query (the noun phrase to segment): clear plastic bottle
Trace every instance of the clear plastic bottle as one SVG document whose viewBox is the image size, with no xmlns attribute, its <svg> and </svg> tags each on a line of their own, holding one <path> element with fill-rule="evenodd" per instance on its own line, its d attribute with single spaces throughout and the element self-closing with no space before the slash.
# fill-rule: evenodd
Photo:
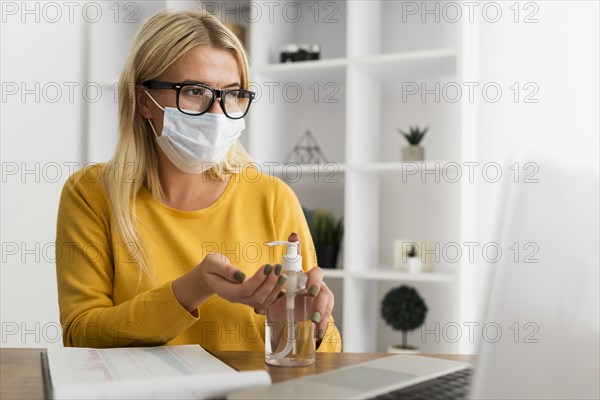
<svg viewBox="0 0 600 400">
<path fill-rule="evenodd" d="M 287 246 L 285 255 L 282 260 L 282 268 L 288 277 L 284 289 L 285 295 L 266 309 L 265 350 L 265 362 L 271 365 L 282 366 L 307 366 L 315 363 L 315 349 L 314 326 L 309 314 L 312 307 L 312 298 L 307 292 L 306 285 L 309 277 L 302 271 L 302 261 L 299 252 L 299 242 L 288 242 L 281 241 L 268 243 L 270 246 L 283 244 Z"/>
</svg>

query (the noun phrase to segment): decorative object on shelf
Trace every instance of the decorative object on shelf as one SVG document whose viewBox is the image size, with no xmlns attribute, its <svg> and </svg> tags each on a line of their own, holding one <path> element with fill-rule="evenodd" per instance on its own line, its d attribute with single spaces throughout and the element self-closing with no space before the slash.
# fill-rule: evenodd
<svg viewBox="0 0 600 400">
<path fill-rule="evenodd" d="M 398 239 L 394 241 L 394 255 L 393 253 L 394 268 L 401 271 L 405 271 L 414 273 L 421 272 L 433 272 L 433 261 L 435 257 L 435 247 L 433 243 L 428 241 L 419 241 Z M 410 255 L 409 253 L 411 249 L 415 249 L 416 257 Z M 416 260 L 411 259 L 416 258 Z"/>
<path fill-rule="evenodd" d="M 237 23 L 229 22 L 225 22 L 224 24 L 241 42 L 244 47 L 247 47 L 245 38 L 246 36 L 246 28 L 242 25 Z"/>
<path fill-rule="evenodd" d="M 321 150 L 316 140 L 309 129 L 301 137 L 284 161 L 286 163 L 311 164 L 319 164 L 328 162 L 325 156 Z"/>
<path fill-rule="evenodd" d="M 343 222 L 343 218 L 336 219 L 332 212 L 322 209 L 318 209 L 313 212 L 307 212 L 309 225 L 315 248 L 318 264 L 322 268 L 336 268 L 340 246 L 342 241 L 344 231 Z"/>
<path fill-rule="evenodd" d="M 295 62 L 299 61 L 318 60 L 320 57 L 320 44 L 289 44 L 285 45 L 280 48 L 280 62 L 283 63 Z"/>
<path fill-rule="evenodd" d="M 418 352 L 417 347 L 407 345 L 407 337 L 408 331 L 417 330 L 424 322 L 427 314 L 428 308 L 424 300 L 413 287 L 403 285 L 389 291 L 384 297 L 381 304 L 381 315 L 385 322 L 394 329 L 402 332 L 402 345 L 388 346 L 388 352 L 401 353 L 414 353 Z"/>
<path fill-rule="evenodd" d="M 423 262 L 421 260 L 420 254 L 417 253 L 417 249 L 415 245 L 410 245 L 409 249 L 408 249 L 407 253 L 408 261 L 407 259 L 408 267 L 408 273 L 421 273 L 422 269 Z"/>
<path fill-rule="evenodd" d="M 424 161 L 424 148 L 419 145 L 428 130 L 428 127 L 426 127 L 422 130 L 417 126 L 414 127 L 410 126 L 409 128 L 409 132 L 407 133 L 399 129 L 398 130 L 406 139 L 409 143 L 409 146 L 402 147 L 402 161 L 409 162 L 420 161 Z"/>
</svg>

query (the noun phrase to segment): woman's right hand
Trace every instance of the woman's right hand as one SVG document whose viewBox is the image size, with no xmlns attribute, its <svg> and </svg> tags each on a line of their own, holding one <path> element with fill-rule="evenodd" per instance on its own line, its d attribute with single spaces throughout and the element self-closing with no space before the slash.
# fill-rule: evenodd
<svg viewBox="0 0 600 400">
<path fill-rule="evenodd" d="M 228 259 L 223 254 L 214 253 L 206 256 L 202 262 L 189 272 L 173 282 L 173 291 L 180 302 L 189 312 L 194 312 L 201 303 L 214 293 L 231 302 L 245 304 L 256 309 L 264 309 L 273 302 L 281 291 L 288 277 L 282 273 L 281 264 L 273 265 L 267 264 L 263 266 L 251 278 L 246 278 L 245 274 L 230 263 Z"/>
</svg>

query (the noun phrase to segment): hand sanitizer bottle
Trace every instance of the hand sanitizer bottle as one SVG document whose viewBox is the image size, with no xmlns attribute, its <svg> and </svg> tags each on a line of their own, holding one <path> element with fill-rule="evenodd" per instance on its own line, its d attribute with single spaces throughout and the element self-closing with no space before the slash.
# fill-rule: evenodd
<svg viewBox="0 0 600 400">
<path fill-rule="evenodd" d="M 309 277 L 302 271 L 302 259 L 299 253 L 300 242 L 275 241 L 266 244 L 270 246 L 286 245 L 286 252 L 282 259 L 282 268 L 288 277 L 284 290 L 285 295 L 274 302 L 266 311 L 265 350 L 265 360 L 267 364 L 279 366 L 307 366 L 315 363 L 315 352 L 314 325 L 309 316 L 312 305 L 312 298 L 307 293 L 306 285 Z"/>
</svg>

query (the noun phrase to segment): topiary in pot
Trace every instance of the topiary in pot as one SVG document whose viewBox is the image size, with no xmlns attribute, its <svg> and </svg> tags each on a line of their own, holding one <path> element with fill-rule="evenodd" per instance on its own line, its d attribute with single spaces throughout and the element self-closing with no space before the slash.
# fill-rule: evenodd
<svg viewBox="0 0 600 400">
<path fill-rule="evenodd" d="M 415 348 L 407 345 L 407 333 L 420 327 L 424 323 L 428 309 L 424 300 L 413 287 L 404 285 L 390 290 L 384 297 L 381 304 L 381 315 L 385 322 L 394 329 L 402 332 L 402 345 L 396 347 L 403 349 L 414 350 Z"/>
<path fill-rule="evenodd" d="M 427 127 L 421 130 L 418 126 L 410 126 L 408 133 L 398 129 L 399 133 L 403 135 L 409 143 L 409 146 L 402 148 L 402 160 L 406 162 L 409 161 L 424 161 L 424 148 L 419 145 L 429 128 Z"/>
</svg>

